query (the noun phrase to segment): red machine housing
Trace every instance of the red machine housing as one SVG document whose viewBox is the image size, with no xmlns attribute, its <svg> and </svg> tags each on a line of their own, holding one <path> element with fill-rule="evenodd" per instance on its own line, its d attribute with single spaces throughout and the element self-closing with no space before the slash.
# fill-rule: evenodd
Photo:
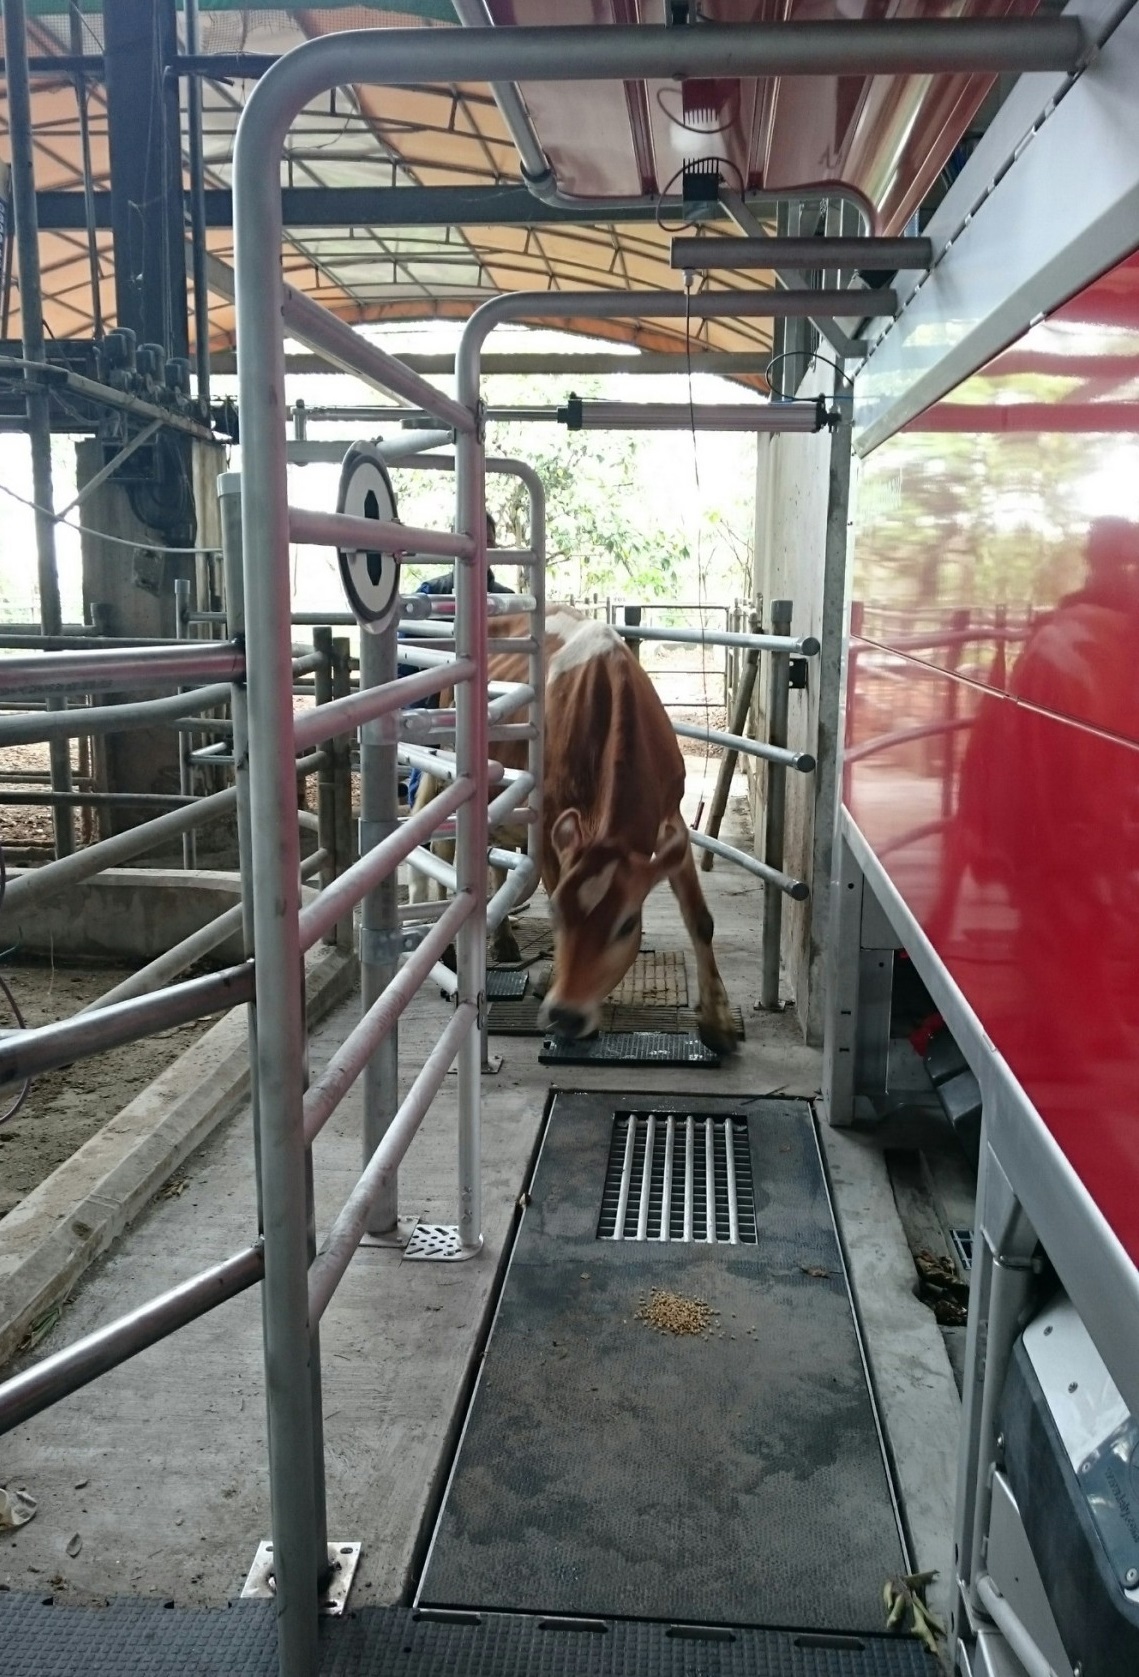
<svg viewBox="0 0 1139 1677">
<path fill-rule="evenodd" d="M 1139 1264 L 1139 259 L 1137 254 L 1101 277 L 867 457 L 858 488 L 844 783 L 847 807 L 943 962 L 1131 1257 Z"/>
</svg>

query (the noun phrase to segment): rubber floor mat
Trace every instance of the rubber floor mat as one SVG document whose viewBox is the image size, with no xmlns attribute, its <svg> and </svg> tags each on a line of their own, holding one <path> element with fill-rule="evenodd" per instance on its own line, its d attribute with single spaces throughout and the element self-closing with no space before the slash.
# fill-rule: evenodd
<svg viewBox="0 0 1139 1677">
<path fill-rule="evenodd" d="M 700 1096 L 673 1098 L 575 1093 L 556 1096 L 475 1394 L 422 1581 L 420 1605 L 662 1619 L 695 1624 L 794 1626 L 810 1632 L 871 1634 L 882 1627 L 882 1582 L 906 1567 L 809 1106 L 805 1102 Z M 646 1113 L 729 1117 L 747 1126 L 756 1227 L 755 1244 L 597 1237 L 616 1123 Z"/>
<path fill-rule="evenodd" d="M 445 1622 L 401 1607 L 361 1608 L 321 1626 L 318 1677 L 597 1677 L 602 1670 L 609 1677 L 930 1677 L 933 1669 L 916 1643 L 892 1637 L 820 1638 L 798 1632 L 751 1629 L 694 1639 L 668 1624 L 624 1623 L 569 1625 L 523 1616 L 475 1613 L 466 1623 Z M 5 1677 L 278 1677 L 275 1605 L 247 1601 L 231 1608 L 195 1609 L 124 1597 L 96 1609 L 47 1605 L 41 1593 L 0 1592 L 0 1639 Z"/>
</svg>

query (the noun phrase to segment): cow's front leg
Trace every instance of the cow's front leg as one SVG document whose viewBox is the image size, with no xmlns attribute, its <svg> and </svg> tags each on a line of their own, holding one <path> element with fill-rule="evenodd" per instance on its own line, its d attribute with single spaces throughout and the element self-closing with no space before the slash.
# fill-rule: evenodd
<svg viewBox="0 0 1139 1677">
<path fill-rule="evenodd" d="M 499 966 L 520 965 L 522 958 L 508 915 L 500 923 L 491 936 L 491 963 Z M 498 889 L 502 888 L 511 876 L 508 870 L 492 866 L 489 870 L 489 895 L 493 896 Z"/>
<path fill-rule="evenodd" d="M 714 1051 L 723 1054 L 735 1052 L 738 1045 L 737 1034 L 728 997 L 717 967 L 712 947 L 714 923 L 702 892 L 690 846 L 679 868 L 669 876 L 669 883 L 677 900 L 695 953 L 698 975 L 698 998 L 697 1015 L 701 1040 Z"/>
</svg>

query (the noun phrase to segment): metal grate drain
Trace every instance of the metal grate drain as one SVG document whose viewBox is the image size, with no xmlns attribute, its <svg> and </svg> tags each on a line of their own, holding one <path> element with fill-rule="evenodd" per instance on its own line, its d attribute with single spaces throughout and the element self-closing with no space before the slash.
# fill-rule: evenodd
<svg viewBox="0 0 1139 1677">
<path fill-rule="evenodd" d="M 453 1225 L 437 1225 L 418 1223 L 404 1249 L 404 1260 L 444 1262 L 457 1261 L 463 1256 L 458 1227 Z"/>
<path fill-rule="evenodd" d="M 602 1032 L 585 1040 L 567 1041 L 553 1037 L 546 1037 L 538 1056 L 539 1064 L 670 1065 L 720 1067 L 720 1057 L 701 1042 L 698 1037 L 675 1032 L 630 1031 L 626 1032 Z"/>
<path fill-rule="evenodd" d="M 747 1122 L 743 1116 L 616 1112 L 597 1234 L 598 1239 L 757 1244 L 755 1205 Z"/>
<path fill-rule="evenodd" d="M 486 983 L 485 994 L 488 1002 L 498 1000 L 520 1000 L 525 997 L 530 981 L 530 975 L 524 968 L 516 970 L 488 967 L 486 974 Z"/>
<path fill-rule="evenodd" d="M 960 1269 L 964 1275 L 968 1276 L 972 1270 L 973 1248 L 973 1233 L 970 1228 L 950 1228 L 950 1236 Z"/>
</svg>

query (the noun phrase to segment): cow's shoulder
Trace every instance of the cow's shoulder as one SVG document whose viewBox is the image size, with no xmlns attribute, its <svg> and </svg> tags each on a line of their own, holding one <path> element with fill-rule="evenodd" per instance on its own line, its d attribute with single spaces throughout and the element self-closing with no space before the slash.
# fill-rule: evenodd
<svg viewBox="0 0 1139 1677">
<path fill-rule="evenodd" d="M 550 621 L 549 632 L 558 642 L 551 649 L 548 668 L 548 681 L 552 683 L 571 671 L 592 661 L 612 654 L 623 655 L 625 651 L 622 639 L 612 627 L 605 623 L 589 619 L 571 618 L 559 613 Z"/>
</svg>

